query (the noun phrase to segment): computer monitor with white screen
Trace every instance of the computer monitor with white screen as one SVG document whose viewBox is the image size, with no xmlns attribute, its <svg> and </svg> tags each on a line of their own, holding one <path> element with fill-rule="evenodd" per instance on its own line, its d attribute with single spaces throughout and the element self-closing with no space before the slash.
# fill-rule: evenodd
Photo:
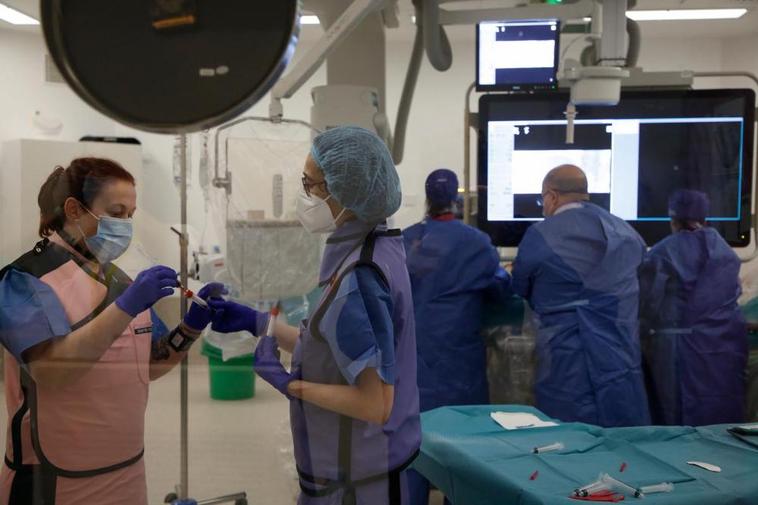
<svg viewBox="0 0 758 505">
<path fill-rule="evenodd" d="M 516 247 L 529 226 L 542 218 L 541 195 L 543 178 L 550 169 L 561 164 L 576 164 L 587 173 L 590 200 L 631 223 L 650 245 L 669 234 L 668 197 L 678 189 L 695 189 L 705 192 L 710 200 L 709 224 L 717 229 L 733 247 L 746 247 L 750 241 L 750 224 L 755 93 L 751 90 L 731 89 L 727 90 L 649 91 L 623 92 L 620 103 L 614 107 L 580 107 L 575 126 L 575 143 L 565 143 L 566 121 L 562 115 L 569 97 L 563 93 L 544 95 L 486 95 L 480 101 L 479 199 L 478 226 L 491 235 L 497 246 Z"/>
<path fill-rule="evenodd" d="M 484 22 L 477 25 L 477 91 L 552 89 L 557 86 L 557 74 L 559 50 L 560 24 L 557 19 L 540 19 L 538 20 L 517 20 L 494 22 Z"/>
</svg>

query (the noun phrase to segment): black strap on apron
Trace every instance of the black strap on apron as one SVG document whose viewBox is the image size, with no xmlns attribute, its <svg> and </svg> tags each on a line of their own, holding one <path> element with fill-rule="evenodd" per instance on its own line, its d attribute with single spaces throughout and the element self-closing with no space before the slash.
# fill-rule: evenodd
<svg viewBox="0 0 758 505">
<path fill-rule="evenodd" d="M 54 465 L 45 455 L 40 442 L 38 426 L 37 410 L 37 396 L 36 385 L 30 374 L 23 368 L 21 370 L 21 380 L 24 385 L 28 395 L 32 443 L 36 455 L 42 465 L 52 470 L 58 476 L 75 479 L 78 478 L 88 478 L 116 471 L 130 466 L 136 463 L 143 457 L 144 449 L 134 456 L 124 461 L 109 466 L 86 470 L 67 470 Z"/>
<path fill-rule="evenodd" d="M 7 467 L 16 472 L 11 487 L 9 498 L 9 505 L 55 505 L 57 482 L 57 477 L 75 478 L 88 478 L 116 471 L 133 465 L 143 457 L 144 449 L 137 455 L 125 461 L 105 467 L 88 470 L 78 471 L 66 470 L 58 467 L 48 460 L 40 444 L 37 420 L 37 404 L 36 385 L 27 371 L 22 368 L 20 375 L 24 400 L 22 405 L 13 417 L 11 431 L 13 450 L 13 461 L 6 454 L 3 461 Z M 30 424 L 33 450 L 41 464 L 32 465 L 23 464 L 23 457 L 21 441 L 21 429 L 22 421 L 28 410 L 30 414 Z"/>
<path fill-rule="evenodd" d="M 356 488 L 388 479 L 390 504 L 399 505 L 401 498 L 400 475 L 417 457 L 418 451 L 399 467 L 392 470 L 354 481 L 352 477 L 352 441 L 353 419 L 347 416 L 339 415 L 338 454 L 338 480 L 314 477 L 297 468 L 302 492 L 309 497 L 322 497 L 330 495 L 339 490 L 343 490 L 341 505 L 357 505 Z M 389 286 L 389 282 L 380 267 L 372 260 L 377 238 L 386 236 L 393 237 L 401 236 L 401 231 L 397 229 L 384 231 L 372 231 L 365 237 L 359 260 L 353 263 L 338 274 L 339 270 L 350 255 L 360 246 L 360 241 L 339 264 L 329 285 L 329 290 L 323 302 L 314 313 L 309 324 L 310 333 L 318 340 L 325 340 L 319 331 L 318 326 L 335 297 L 342 282 L 348 274 L 360 266 L 370 267 L 378 273 L 385 285 Z M 306 483 L 318 485 L 319 489 L 308 487 Z"/>
<path fill-rule="evenodd" d="M 396 229 L 378 232 L 373 231 L 367 235 L 363 243 L 363 248 L 359 260 L 351 264 L 339 273 L 340 269 L 352 253 L 360 246 L 360 241 L 339 264 L 327 286 L 328 291 L 323 301 L 317 308 L 313 315 L 308 322 L 308 327 L 312 334 L 317 340 L 324 341 L 325 339 L 318 329 L 318 325 L 323 318 L 330 305 L 336 297 L 338 290 L 345 277 L 358 267 L 363 266 L 371 268 L 378 274 L 385 285 L 389 287 L 389 282 L 381 268 L 373 260 L 373 253 L 377 237 L 390 237 L 401 236 L 401 231 Z"/>
<path fill-rule="evenodd" d="M 344 484 L 342 501 L 342 505 L 356 505 L 356 494 L 355 485 L 352 480 L 352 430 L 353 426 L 352 419 L 344 415 L 340 415 L 339 422 L 338 461 L 340 479 Z"/>
<path fill-rule="evenodd" d="M 17 469 L 10 489 L 8 505 L 55 505 L 57 486 L 57 479 L 54 473 L 47 469 L 42 465 L 23 465 Z"/>
<path fill-rule="evenodd" d="M 318 498 L 330 495 L 341 489 L 346 490 L 342 503 L 345 504 L 345 498 L 348 492 L 347 490 L 352 490 L 353 499 L 355 499 L 355 490 L 360 487 L 387 479 L 389 482 L 389 496 L 391 505 L 399 505 L 401 499 L 400 476 L 415 460 L 419 453 L 418 449 L 400 466 L 389 471 L 374 475 L 351 482 L 314 477 L 298 468 L 297 470 L 300 480 L 300 486 L 303 493 L 310 497 L 314 497 Z M 306 483 L 318 486 L 321 489 L 314 489 L 305 485 Z"/>
<path fill-rule="evenodd" d="M 13 452 L 13 462 L 5 454 L 4 461 L 7 467 L 15 471 L 9 494 L 8 505 L 54 505 L 56 492 L 56 479 L 54 474 L 40 465 L 29 465 L 23 464 L 23 455 L 21 429 L 23 420 L 29 409 L 28 395 L 26 386 L 22 384 L 23 403 L 13 417 L 11 424 L 11 432 Z"/>
<path fill-rule="evenodd" d="M 25 387 L 22 383 L 21 389 L 22 387 L 23 402 L 19 409 L 12 418 L 11 427 L 11 431 L 13 454 L 14 458 L 10 465 L 7 455 L 5 457 L 6 463 L 10 468 L 21 467 L 23 463 L 22 435 L 21 435 L 23 419 L 28 411 L 28 395 Z"/>
</svg>

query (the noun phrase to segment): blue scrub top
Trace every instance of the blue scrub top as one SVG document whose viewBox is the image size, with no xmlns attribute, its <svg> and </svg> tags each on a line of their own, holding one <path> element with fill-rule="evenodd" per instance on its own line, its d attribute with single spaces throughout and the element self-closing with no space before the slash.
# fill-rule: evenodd
<svg viewBox="0 0 758 505">
<path fill-rule="evenodd" d="M 342 375 L 350 385 L 355 385 L 358 376 L 367 368 L 375 368 L 385 384 L 393 385 L 395 381 L 395 349 L 392 316 L 393 307 L 389 287 L 374 269 L 369 267 L 358 267 L 343 280 L 335 298 L 320 324 L 323 333 L 328 342 Z"/>
<path fill-rule="evenodd" d="M 14 269 L 9 269 L 0 281 L 0 343 L 21 363 L 25 362 L 23 355 L 25 351 L 41 343 L 67 335 L 71 330 L 65 311 L 57 296 L 49 286 L 30 274 Z"/>
</svg>

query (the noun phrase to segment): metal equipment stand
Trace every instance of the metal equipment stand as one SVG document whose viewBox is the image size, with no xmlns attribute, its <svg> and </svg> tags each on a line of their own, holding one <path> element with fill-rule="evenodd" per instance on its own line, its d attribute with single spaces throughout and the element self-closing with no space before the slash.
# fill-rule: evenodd
<svg viewBox="0 0 758 505">
<path fill-rule="evenodd" d="M 175 487 L 175 492 L 168 494 L 165 498 L 164 503 L 172 503 L 180 499 L 186 499 L 188 495 L 189 465 L 188 442 L 188 356 L 185 356 L 180 365 L 180 483 Z M 187 134 L 181 134 L 180 139 L 181 160 L 180 165 L 180 222 L 181 230 L 171 229 L 179 236 L 180 250 L 180 281 L 182 286 L 188 286 L 188 245 L 187 222 Z M 225 503 L 234 503 L 234 505 L 248 505 L 246 492 L 239 493 L 197 502 L 197 505 L 213 505 Z M 180 320 L 183 320 L 188 310 L 188 300 L 183 295 L 180 299 Z"/>
</svg>

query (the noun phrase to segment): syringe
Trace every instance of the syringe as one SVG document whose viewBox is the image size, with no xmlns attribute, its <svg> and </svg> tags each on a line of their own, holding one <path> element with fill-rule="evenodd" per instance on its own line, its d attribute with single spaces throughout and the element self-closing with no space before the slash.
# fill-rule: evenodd
<svg viewBox="0 0 758 505">
<path fill-rule="evenodd" d="M 553 451 L 562 450 L 565 448 L 564 444 L 561 442 L 557 442 L 552 444 L 540 447 L 533 448 L 532 452 L 535 454 L 539 454 Z"/>
<path fill-rule="evenodd" d="M 578 497 L 587 497 L 590 495 L 600 491 L 608 490 L 611 488 L 604 482 L 599 480 L 592 483 L 582 487 L 574 490 L 574 495 Z"/>
<path fill-rule="evenodd" d="M 643 486 L 639 488 L 639 492 L 643 494 L 648 494 L 668 492 L 672 492 L 674 488 L 673 483 L 669 482 L 664 482 L 656 485 Z"/>
<path fill-rule="evenodd" d="M 609 474 L 605 473 L 601 474 L 599 480 L 609 486 L 613 490 L 632 496 L 639 498 L 644 498 L 644 493 L 639 490 L 632 487 L 612 477 Z"/>
</svg>

